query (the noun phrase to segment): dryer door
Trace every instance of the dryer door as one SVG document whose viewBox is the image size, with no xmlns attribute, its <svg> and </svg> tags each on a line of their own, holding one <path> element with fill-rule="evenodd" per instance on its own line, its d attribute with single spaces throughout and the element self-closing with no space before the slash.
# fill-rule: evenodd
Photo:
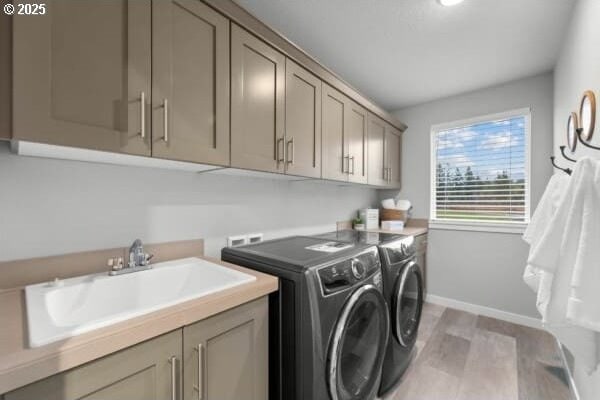
<svg viewBox="0 0 600 400">
<path fill-rule="evenodd" d="M 338 320 L 330 346 L 328 375 L 330 392 L 332 400 L 363 400 L 376 392 L 387 343 L 389 328 L 389 316 L 384 298 L 380 291 L 373 285 L 368 284 L 361 287 L 354 292 L 346 303 Z"/>
<path fill-rule="evenodd" d="M 418 265 L 413 261 L 405 266 L 397 280 L 395 287 L 392 307 L 393 329 L 395 338 L 401 345 L 406 347 L 411 346 L 416 339 L 421 313 L 423 302 L 423 288 L 421 271 Z"/>
</svg>

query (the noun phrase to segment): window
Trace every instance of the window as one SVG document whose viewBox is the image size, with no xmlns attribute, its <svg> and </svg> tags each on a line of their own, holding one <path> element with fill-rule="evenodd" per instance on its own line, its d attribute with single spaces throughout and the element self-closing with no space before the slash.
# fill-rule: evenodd
<svg viewBox="0 0 600 400">
<path fill-rule="evenodd" d="M 529 162 L 530 110 L 524 109 L 446 124 L 433 126 L 431 139 L 432 149 L 432 164 L 431 223 L 432 227 L 455 229 L 496 230 L 510 232 L 519 232 L 529 220 Z"/>
</svg>

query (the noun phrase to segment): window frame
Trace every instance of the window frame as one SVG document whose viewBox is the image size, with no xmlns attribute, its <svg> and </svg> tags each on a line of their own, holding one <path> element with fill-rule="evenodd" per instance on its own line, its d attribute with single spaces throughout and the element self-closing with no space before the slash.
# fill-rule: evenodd
<svg viewBox="0 0 600 400">
<path fill-rule="evenodd" d="M 522 234 L 530 221 L 531 211 L 530 207 L 531 199 L 531 108 L 527 107 L 496 113 L 432 125 L 430 133 L 430 198 L 429 229 L 459 230 Z M 460 128 L 471 125 L 516 117 L 525 117 L 524 127 L 525 131 L 525 159 L 524 163 L 525 175 L 525 209 L 523 222 L 495 221 L 477 221 L 472 220 L 466 221 L 446 219 L 438 219 L 436 215 L 436 196 L 437 134 L 444 130 Z"/>
</svg>

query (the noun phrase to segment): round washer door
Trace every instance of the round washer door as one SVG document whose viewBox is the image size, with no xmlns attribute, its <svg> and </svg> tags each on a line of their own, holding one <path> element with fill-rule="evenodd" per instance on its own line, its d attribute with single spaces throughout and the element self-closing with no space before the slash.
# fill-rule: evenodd
<svg viewBox="0 0 600 400">
<path fill-rule="evenodd" d="M 394 335 L 397 341 L 404 347 L 410 346 L 415 341 L 418 329 L 423 302 L 423 294 L 422 275 L 419 266 L 413 261 L 404 267 L 397 281 L 394 292 L 395 293 L 392 310 Z"/>
<path fill-rule="evenodd" d="M 361 287 L 354 292 L 346 303 L 336 325 L 330 348 L 328 374 L 330 394 L 333 400 L 362 400 L 377 389 L 381 367 L 383 362 L 389 331 L 389 317 L 386 304 L 382 293 L 374 286 L 369 284 Z"/>
</svg>

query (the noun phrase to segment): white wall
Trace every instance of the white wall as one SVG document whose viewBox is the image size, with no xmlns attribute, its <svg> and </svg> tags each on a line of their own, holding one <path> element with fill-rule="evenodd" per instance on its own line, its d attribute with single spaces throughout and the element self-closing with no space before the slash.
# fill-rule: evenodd
<svg viewBox="0 0 600 400">
<path fill-rule="evenodd" d="M 551 72 L 541 75 L 400 110 L 394 113 L 409 126 L 403 137 L 403 148 L 402 161 L 403 181 L 402 196 L 411 200 L 414 206 L 413 216 L 417 218 L 429 218 L 430 184 L 430 129 L 432 125 L 457 120 L 526 107 L 530 107 L 532 111 L 531 199 L 533 208 L 537 203 L 552 172 L 548 159 L 552 149 L 552 106 L 553 78 Z M 428 251 L 428 285 L 430 294 L 524 316 L 539 318 L 536 311 L 534 294 L 521 280 L 529 249 L 518 234 L 509 234 L 440 230 L 431 230 Z M 392 194 L 383 192 L 380 197 Z"/>
<path fill-rule="evenodd" d="M 226 236 L 245 233 L 262 232 L 269 238 L 293 234 L 317 233 L 335 229 L 335 222 L 352 218 L 357 209 L 377 203 L 375 190 L 362 187 L 229 176 L 96 164 L 16 156 L 9 152 L 8 144 L 0 142 L 0 261 L 128 245 L 138 236 L 145 242 L 158 242 L 199 238 L 206 238 L 206 251 L 208 255 L 219 256 L 221 248 L 226 245 Z"/>
<path fill-rule="evenodd" d="M 569 113 L 573 111 L 578 112 L 580 99 L 585 90 L 593 90 L 600 104 L 600 0 L 579 0 L 575 7 L 572 18 L 555 71 L 554 82 L 555 87 L 554 100 L 554 148 L 560 160 L 558 146 L 566 144 L 566 123 Z M 598 399 L 600 395 L 600 370 L 590 377 L 574 359 L 574 377 L 581 400 L 587 400 Z M 600 152 L 586 149 L 579 145 L 575 156 L 589 155 L 596 158 L 600 158 Z M 600 145 L 600 125 L 597 120 L 595 133 L 592 142 L 596 146 Z M 597 118 L 600 118 L 600 109 L 597 109 Z"/>
</svg>

